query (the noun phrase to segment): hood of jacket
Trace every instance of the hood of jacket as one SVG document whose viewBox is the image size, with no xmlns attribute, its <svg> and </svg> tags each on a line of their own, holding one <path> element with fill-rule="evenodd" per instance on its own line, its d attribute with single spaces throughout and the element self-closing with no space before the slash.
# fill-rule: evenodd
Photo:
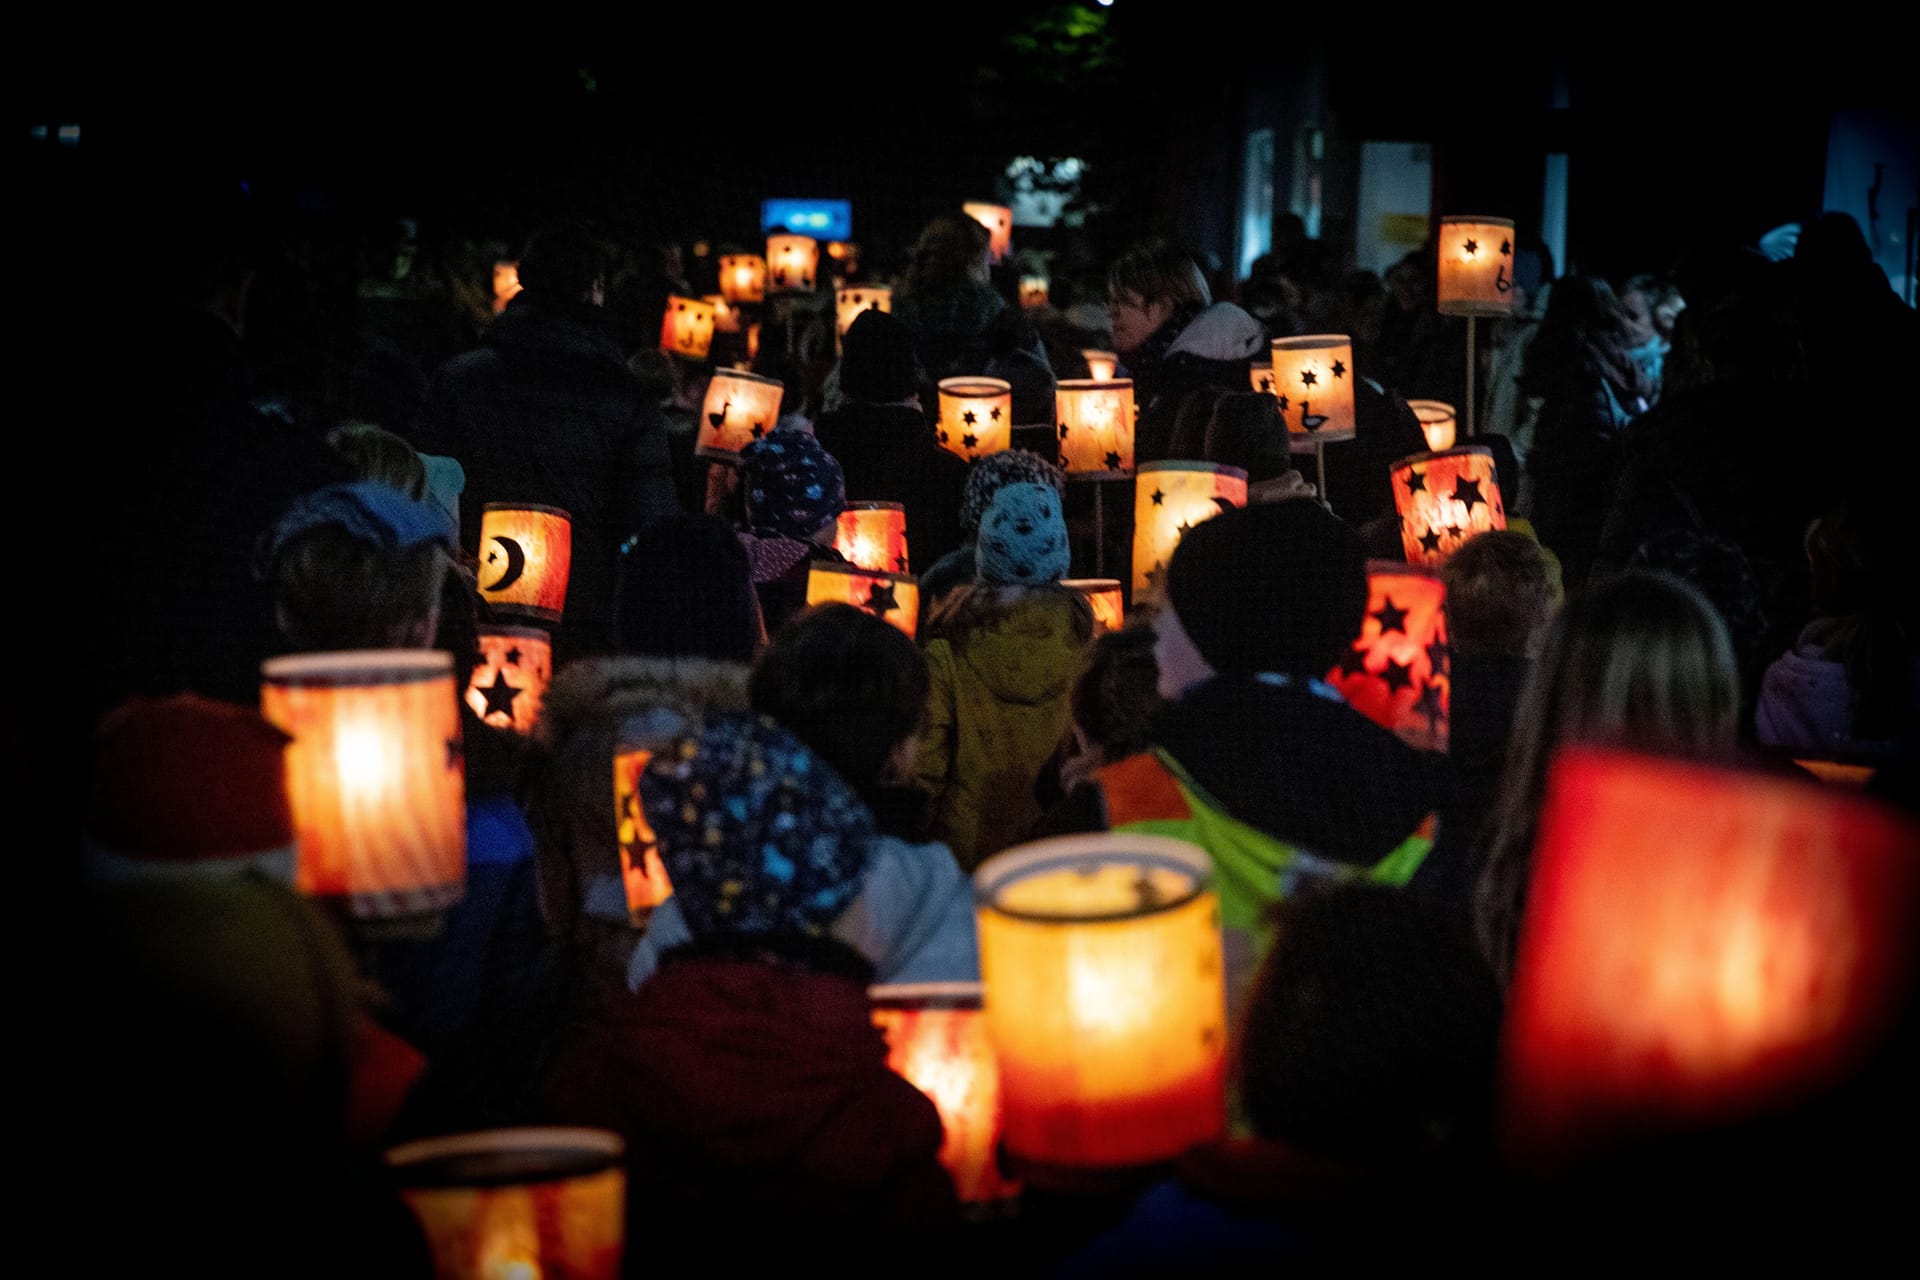
<svg viewBox="0 0 1920 1280">
<path fill-rule="evenodd" d="M 1179 333 L 1167 350 L 1168 357 L 1183 353 L 1209 360 L 1224 361 L 1248 361 L 1260 356 L 1267 347 L 1265 331 L 1257 319 L 1238 305 L 1228 302 L 1217 302 L 1205 309 Z"/>
<path fill-rule="evenodd" d="M 708 659 L 613 656 L 580 660 L 561 668 L 549 687 L 535 735 L 539 742 L 551 749 L 585 728 L 614 728 L 630 718 L 665 706 L 690 715 L 747 709 L 748 667 Z"/>
<path fill-rule="evenodd" d="M 1035 705 L 1046 703 L 1063 695 L 1077 677 L 1082 664 L 1084 644 L 1074 635 L 1072 598 L 1064 593 L 1035 592 L 1016 603 L 1009 611 L 950 641 L 957 661 L 998 700 L 1005 703 Z"/>
<path fill-rule="evenodd" d="M 496 350 L 576 360 L 608 361 L 624 375 L 625 364 L 619 348 L 609 332 L 603 310 L 586 303 L 563 303 L 533 299 L 523 292 L 489 326 L 483 338 L 483 345 Z"/>
</svg>

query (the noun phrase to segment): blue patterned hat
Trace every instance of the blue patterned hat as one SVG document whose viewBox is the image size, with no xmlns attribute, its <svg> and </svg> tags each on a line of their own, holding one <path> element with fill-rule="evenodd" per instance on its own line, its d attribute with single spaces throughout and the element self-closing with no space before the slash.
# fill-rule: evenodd
<svg viewBox="0 0 1920 1280">
<path fill-rule="evenodd" d="M 998 490 L 981 521 L 976 551 L 978 580 L 995 585 L 1034 585 L 1056 582 L 1069 571 L 1070 549 L 1059 495 L 1044 484 L 1014 483 Z"/>
<path fill-rule="evenodd" d="M 811 433 L 793 429 L 778 429 L 744 447 L 740 454 L 741 482 L 745 492 L 747 518 L 754 534 L 764 537 L 781 536 L 804 542 L 838 517 L 845 507 L 845 488 L 842 468 Z"/>
</svg>

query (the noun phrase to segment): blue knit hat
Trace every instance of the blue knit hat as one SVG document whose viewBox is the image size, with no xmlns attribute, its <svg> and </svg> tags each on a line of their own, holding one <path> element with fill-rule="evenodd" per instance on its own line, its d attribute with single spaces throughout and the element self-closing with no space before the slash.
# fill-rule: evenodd
<svg viewBox="0 0 1920 1280">
<path fill-rule="evenodd" d="M 765 717 L 742 712 L 715 716 L 653 757 L 639 783 L 643 802 L 686 926 L 698 938 L 719 935 L 822 934 L 858 894 L 865 874 L 875 823 L 869 810 L 839 776 L 796 738 Z"/>
<path fill-rule="evenodd" d="M 1069 571 L 1070 552 L 1060 497 L 1048 485 L 1018 482 L 999 489 L 982 519 L 976 550 L 978 579 L 993 585 L 1024 585 L 1056 582 Z"/>
<path fill-rule="evenodd" d="M 405 550 L 425 542 L 437 543 L 450 552 L 458 549 L 453 519 L 435 503 L 418 501 L 386 485 L 364 482 L 330 485 L 302 496 L 289 506 L 261 546 L 257 568 L 263 577 L 289 541 L 315 528 L 334 526 L 384 552 Z"/>
<path fill-rule="evenodd" d="M 1064 494 L 1064 473 L 1054 463 L 1023 449 L 1009 449 L 980 459 L 973 463 L 964 486 L 960 516 L 963 531 L 970 537 L 976 535 L 982 519 L 996 491 L 1009 484 L 1026 482 L 1050 485 L 1058 493 Z"/>
<path fill-rule="evenodd" d="M 843 469 L 810 432 L 779 428 L 745 447 L 740 454 L 741 482 L 744 488 L 748 521 L 754 533 L 763 537 L 782 536 L 804 542 L 837 518 L 846 505 Z"/>
</svg>

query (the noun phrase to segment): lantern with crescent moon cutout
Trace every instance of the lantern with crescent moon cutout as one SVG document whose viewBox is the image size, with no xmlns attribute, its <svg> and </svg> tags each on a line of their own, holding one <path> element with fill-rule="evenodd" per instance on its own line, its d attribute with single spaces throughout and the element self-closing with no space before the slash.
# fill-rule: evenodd
<svg viewBox="0 0 1920 1280">
<path fill-rule="evenodd" d="M 784 390 L 782 381 L 745 371 L 722 369 L 712 374 L 704 402 L 696 452 L 699 458 L 735 464 L 741 450 L 777 427 Z"/>
<path fill-rule="evenodd" d="M 1089 381 L 1111 381 L 1115 376 L 1118 364 L 1118 358 L 1115 352 L 1096 349 L 1083 349 L 1081 353 L 1089 368 Z"/>
<path fill-rule="evenodd" d="M 1007 450 L 1011 446 L 1012 409 L 1011 384 L 1003 380 L 974 376 L 943 378 L 938 385 L 938 420 L 936 424 L 936 438 L 942 448 L 969 462 L 987 455 Z"/>
<path fill-rule="evenodd" d="M 991 261 L 996 264 L 1005 260 L 1011 251 L 1011 239 L 1013 219 L 1012 210 L 1008 207 L 986 202 L 969 201 L 962 205 L 963 212 L 986 228 L 989 234 L 989 249 Z"/>
<path fill-rule="evenodd" d="M 860 568 L 885 573 L 905 573 L 910 570 L 905 510 L 901 503 L 860 501 L 848 503 L 846 509 L 837 518 L 835 549 L 850 563 Z"/>
<path fill-rule="evenodd" d="M 779 233 L 768 236 L 766 255 L 770 288 L 777 292 L 812 292 L 816 286 L 820 253 L 819 244 L 813 237 L 787 233 Z"/>
<path fill-rule="evenodd" d="M 1008 1199 L 1018 1193 L 1018 1184 L 1001 1174 L 996 1153 L 1002 1127 L 998 1070 L 982 1009 L 981 984 L 953 982 L 875 986 L 869 990 L 873 1021 L 887 1039 L 887 1066 L 929 1097 L 939 1111 L 944 1136 L 939 1159 L 951 1178 L 961 1203 L 978 1206 Z"/>
<path fill-rule="evenodd" d="M 660 349 L 667 353 L 693 359 L 705 359 L 709 352 L 716 321 L 715 311 L 712 305 L 700 299 L 675 296 L 669 296 L 663 317 Z"/>
<path fill-rule="evenodd" d="M 1312 335 L 1272 340 L 1270 358 L 1274 380 L 1272 388 L 1288 430 L 1290 447 L 1296 452 L 1312 451 L 1316 445 L 1353 439 L 1356 433 L 1352 344 L 1348 335 Z"/>
<path fill-rule="evenodd" d="M 1369 599 L 1360 633 L 1326 678 L 1353 708 L 1418 749 L 1446 752 L 1449 736 L 1451 668 L 1444 613 L 1445 591 L 1440 578 L 1428 572 L 1393 561 L 1372 561 L 1368 563 Z"/>
<path fill-rule="evenodd" d="M 1451 216 L 1440 219 L 1438 250 L 1437 306 L 1440 314 L 1464 316 L 1510 315 L 1513 303 L 1513 224 L 1510 219 L 1472 216 Z"/>
<path fill-rule="evenodd" d="M 1121 630 L 1124 625 L 1125 615 L 1123 584 L 1116 579 L 1064 579 L 1060 586 L 1075 591 L 1087 599 L 1093 611 L 1097 633 Z"/>
<path fill-rule="evenodd" d="M 1131 379 L 1093 380 L 1063 380 L 1056 384 L 1057 438 L 1061 468 L 1071 477 L 1090 480 L 1123 479 L 1134 472 L 1134 387 Z"/>
<path fill-rule="evenodd" d="M 1455 407 L 1444 402 L 1429 400 L 1409 400 L 1408 404 L 1420 425 L 1430 452 L 1442 452 L 1453 448 L 1456 440 L 1457 428 Z"/>
<path fill-rule="evenodd" d="M 551 673 L 551 642 L 546 632 L 536 628 L 484 626 L 479 629 L 477 641 L 479 661 L 474 665 L 465 695 L 468 706 L 486 725 L 528 735 L 537 724 Z"/>
<path fill-rule="evenodd" d="M 652 751 L 616 749 L 614 757 L 614 801 L 616 833 L 625 897 L 632 925 L 643 928 L 653 911 L 672 894 L 672 885 L 657 846 L 657 838 L 646 817 L 640 787 L 640 778 L 651 758 Z"/>
<path fill-rule="evenodd" d="M 478 590 L 482 598 L 494 609 L 557 623 L 563 616 L 571 564 L 571 523 L 569 513 L 556 507 L 511 503 L 487 503 L 483 508 L 479 545 Z"/>
<path fill-rule="evenodd" d="M 864 610 L 892 624 L 910 637 L 915 634 L 919 600 L 918 580 L 909 574 L 875 572 L 844 564 L 814 562 L 809 573 L 806 604 L 811 605 L 827 603 L 845 603 Z"/>
<path fill-rule="evenodd" d="M 1504 507 L 1492 452 L 1483 446 L 1467 446 L 1436 453 L 1416 455 L 1392 465 L 1391 479 L 1407 562 L 1435 568 L 1444 563 L 1467 539 L 1484 531 L 1507 528 Z"/>
<path fill-rule="evenodd" d="M 767 277 L 767 261 L 759 255 L 747 254 L 730 254 L 719 257 L 719 280 L 722 295 L 727 302 L 734 305 L 764 302 Z"/>
<path fill-rule="evenodd" d="M 1242 469 L 1202 462 L 1171 461 L 1143 464 L 1136 475 L 1133 556 L 1133 591 L 1136 602 L 1157 596 L 1163 591 L 1166 569 L 1185 531 L 1226 509 L 1247 504 L 1247 473 Z"/>
</svg>

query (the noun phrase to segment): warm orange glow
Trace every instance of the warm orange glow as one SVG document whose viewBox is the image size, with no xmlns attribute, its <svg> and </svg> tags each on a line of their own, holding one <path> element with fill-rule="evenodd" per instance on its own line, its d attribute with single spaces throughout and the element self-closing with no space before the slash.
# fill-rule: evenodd
<svg viewBox="0 0 1920 1280">
<path fill-rule="evenodd" d="M 507 305 L 523 288 L 519 280 L 516 261 L 499 260 L 494 264 L 492 273 L 493 309 L 496 315 L 504 310 Z"/>
<path fill-rule="evenodd" d="M 1256 393 L 1265 394 L 1274 394 L 1275 377 L 1270 360 L 1264 363 L 1256 363 L 1249 368 L 1251 390 Z"/>
<path fill-rule="evenodd" d="M 1112 579 L 1066 579 L 1061 582 L 1062 586 L 1080 593 L 1088 600 L 1093 610 L 1097 633 L 1120 630 L 1124 625 L 1125 611 L 1122 582 Z"/>
<path fill-rule="evenodd" d="M 939 417 L 936 426 L 936 437 L 944 449 L 968 461 L 1008 449 L 1011 444 L 1012 411 L 1010 383 L 1002 380 L 982 377 L 955 377 L 941 380 L 938 386 Z"/>
<path fill-rule="evenodd" d="M 719 282 L 723 297 L 729 304 L 758 303 L 764 301 L 767 276 L 767 261 L 759 255 L 747 254 L 730 254 L 719 257 Z"/>
<path fill-rule="evenodd" d="M 1083 349 L 1081 353 L 1089 368 L 1089 379 L 1093 381 L 1110 381 L 1115 377 L 1118 361 L 1118 356 L 1114 352 L 1095 349 Z"/>
<path fill-rule="evenodd" d="M 883 573 L 905 573 L 910 571 L 905 512 L 902 504 L 887 502 L 851 502 L 838 518 L 835 547 L 840 554 L 857 567 Z"/>
<path fill-rule="evenodd" d="M 1450 315 L 1508 315 L 1512 310 L 1513 224 L 1510 219 L 1486 217 L 1445 217 L 1440 220 L 1438 251 L 1438 311 Z"/>
<path fill-rule="evenodd" d="M 571 523 L 569 513 L 558 508 L 526 504 L 490 503 L 483 507 L 479 544 L 478 586 L 481 597 L 497 610 L 558 622 L 563 615 L 571 564 Z"/>
<path fill-rule="evenodd" d="M 853 285 L 839 289 L 836 294 L 836 336 L 842 339 L 852 324 L 863 311 L 892 312 L 892 290 L 889 286 Z"/>
<path fill-rule="evenodd" d="M 521 627 L 482 627 L 476 643 L 482 660 L 473 667 L 465 697 L 473 713 L 489 726 L 527 734 L 536 726 L 551 673 L 551 643 L 545 631 Z"/>
<path fill-rule="evenodd" d="M 871 572 L 849 565 L 815 562 L 810 570 L 806 604 L 847 603 L 883 618 L 910 636 L 915 635 L 919 600 L 917 580 L 909 574 Z"/>
<path fill-rule="evenodd" d="M 1407 402 L 1419 422 L 1430 452 L 1441 452 L 1453 448 L 1456 441 L 1457 424 L 1455 407 L 1444 402 L 1428 400 L 1412 400 Z"/>
<path fill-rule="evenodd" d="M 888 1067 L 929 1096 L 940 1113 L 944 1134 L 940 1157 L 963 1204 L 980 1204 L 1006 1199 L 1017 1193 L 1018 1185 L 1000 1174 L 996 1151 L 1001 1132 L 1001 1108 L 998 1070 L 981 1005 L 981 986 L 975 982 L 872 987 L 873 1019 L 888 1040 Z"/>
<path fill-rule="evenodd" d="M 1247 504 L 1247 476 L 1241 469 L 1201 462 L 1175 461 L 1143 464 L 1136 475 L 1133 556 L 1133 591 L 1136 602 L 1160 594 L 1166 568 L 1185 531 L 1226 509 Z"/>
<path fill-rule="evenodd" d="M 1313 335 L 1272 340 L 1270 351 L 1273 382 L 1270 392 L 1276 397 L 1289 434 L 1289 442 L 1295 451 L 1310 451 L 1317 444 L 1354 438 L 1356 430 L 1352 344 L 1348 335 Z"/>
<path fill-rule="evenodd" d="M 741 332 L 740 311 L 727 302 L 723 294 L 702 295 L 702 300 L 714 308 L 714 329 L 715 333 L 732 334 Z"/>
<path fill-rule="evenodd" d="M 1811 758 L 1797 758 L 1793 763 L 1805 769 L 1821 782 L 1831 785 L 1852 788 L 1864 788 L 1874 775 L 1874 766 Z"/>
<path fill-rule="evenodd" d="M 816 285 L 820 252 L 819 243 L 812 237 L 787 233 L 779 233 L 768 236 L 766 260 L 770 285 L 776 292 L 812 292 Z"/>
<path fill-rule="evenodd" d="M 1390 474 L 1407 562 L 1437 569 L 1470 537 L 1485 531 L 1506 528 L 1504 504 L 1491 451 L 1481 446 L 1468 446 L 1437 453 L 1417 455 L 1394 464 Z"/>
<path fill-rule="evenodd" d="M 1001 1071 L 1007 1148 L 1027 1160 L 1055 1166 L 1116 1167 L 1168 1159 L 1225 1131 L 1225 1009 L 1218 907 L 1206 854 L 1183 842 L 1148 836 L 1098 835 L 1049 840 L 1016 848 L 986 861 L 975 874 L 981 966 L 989 1027 Z"/>
<path fill-rule="evenodd" d="M 640 790 L 640 778 L 653 754 L 650 750 L 616 751 L 613 764 L 616 831 L 628 911 L 637 924 L 644 924 L 646 917 L 672 894 L 672 884 L 657 848 L 657 838 L 645 815 Z"/>
<path fill-rule="evenodd" d="M 981 223 L 989 232 L 991 262 L 998 263 L 1004 261 L 1011 251 L 1011 239 L 1013 219 L 1011 208 L 984 202 L 965 202 L 962 207 L 964 213 Z"/>
<path fill-rule="evenodd" d="M 1356 710 L 1417 748 L 1445 752 L 1449 739 L 1451 669 L 1444 614 L 1445 589 L 1438 576 L 1392 561 L 1375 561 L 1368 564 L 1369 601 L 1360 632 L 1348 653 L 1326 676 Z"/>
<path fill-rule="evenodd" d="M 1024 275 L 1020 278 L 1018 298 L 1022 308 L 1031 309 L 1044 308 L 1049 305 L 1050 279 L 1043 275 Z"/>
<path fill-rule="evenodd" d="M 303 893 L 344 900 L 353 915 L 366 918 L 416 914 L 444 907 L 461 897 L 466 874 L 464 763 L 451 655 L 429 651 L 395 650 L 299 655 L 268 660 L 262 667 L 262 716 L 294 739 L 286 752 L 286 777 L 299 843 L 296 884 Z"/>
<path fill-rule="evenodd" d="M 739 451 L 777 427 L 784 389 L 781 381 L 744 371 L 723 369 L 712 374 L 703 408 L 696 455 L 714 461 L 737 462 Z"/>
<path fill-rule="evenodd" d="M 760 343 L 761 330 L 762 326 L 758 321 L 747 327 L 747 354 L 749 360 L 757 359 Z"/>
<path fill-rule="evenodd" d="M 1132 474 L 1134 465 L 1134 400 L 1132 379 L 1092 380 L 1063 380 L 1056 384 L 1057 435 L 1061 466 L 1069 474 L 1085 478 L 1118 479 Z"/>
<path fill-rule="evenodd" d="M 660 350 L 692 359 L 706 359 L 716 324 L 716 311 L 712 304 L 698 299 L 670 295 L 663 315 Z"/>
</svg>

